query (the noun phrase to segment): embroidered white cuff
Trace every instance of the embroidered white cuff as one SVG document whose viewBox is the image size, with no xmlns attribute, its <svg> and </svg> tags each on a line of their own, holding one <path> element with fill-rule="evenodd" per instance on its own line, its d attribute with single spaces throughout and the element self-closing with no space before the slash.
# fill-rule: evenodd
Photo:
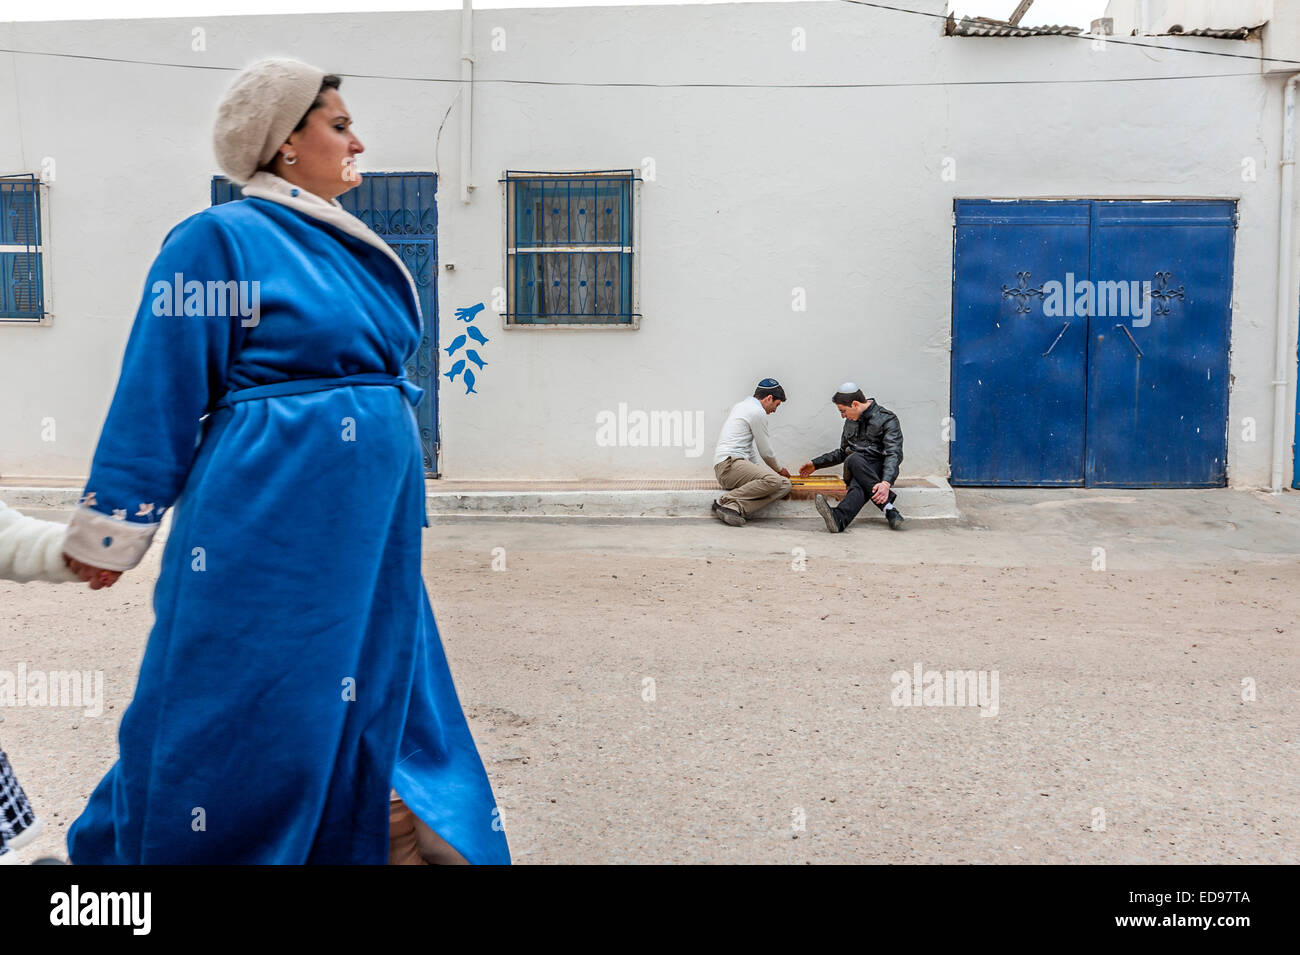
<svg viewBox="0 0 1300 955">
<path fill-rule="evenodd" d="M 64 549 L 68 555 L 86 564 L 108 570 L 125 571 L 137 566 L 148 549 L 160 523 L 137 523 L 111 517 L 82 504 L 78 506 L 69 523 Z"/>
</svg>

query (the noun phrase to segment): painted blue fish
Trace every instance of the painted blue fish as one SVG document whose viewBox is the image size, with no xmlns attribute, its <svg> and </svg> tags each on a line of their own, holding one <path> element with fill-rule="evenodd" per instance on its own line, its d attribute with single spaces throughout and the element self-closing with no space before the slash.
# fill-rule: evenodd
<svg viewBox="0 0 1300 955">
<path fill-rule="evenodd" d="M 450 371 L 445 374 L 450 380 L 454 381 L 464 368 L 466 363 L 464 359 L 461 359 L 455 362 Z"/>
<path fill-rule="evenodd" d="M 460 335 L 455 338 L 445 350 L 449 356 L 452 354 L 466 343 L 466 335 Z"/>
<path fill-rule="evenodd" d="M 455 318 L 467 322 L 472 322 L 479 312 L 485 308 L 484 303 L 478 303 L 470 307 L 465 307 L 457 308 L 455 312 Z"/>
<path fill-rule="evenodd" d="M 474 388 L 475 378 L 473 371 L 470 369 L 465 369 L 463 380 L 467 386 L 466 394 L 477 393 Z"/>
<path fill-rule="evenodd" d="M 486 362 L 482 360 L 476 350 L 472 349 L 468 349 L 465 354 L 468 359 L 476 364 L 481 370 L 486 364 Z"/>
<path fill-rule="evenodd" d="M 477 327 L 471 325 L 467 329 L 466 334 L 475 341 L 480 344 L 487 344 L 489 340 Z"/>
</svg>

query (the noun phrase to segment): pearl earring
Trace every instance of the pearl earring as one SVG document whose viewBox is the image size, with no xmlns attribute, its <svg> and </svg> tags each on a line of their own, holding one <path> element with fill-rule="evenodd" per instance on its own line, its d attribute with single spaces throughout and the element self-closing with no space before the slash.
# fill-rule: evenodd
<svg viewBox="0 0 1300 955">
<path fill-rule="evenodd" d="M 296 155 L 292 156 L 284 156 L 284 163 L 287 165 L 292 165 L 296 163 L 297 159 Z"/>
</svg>

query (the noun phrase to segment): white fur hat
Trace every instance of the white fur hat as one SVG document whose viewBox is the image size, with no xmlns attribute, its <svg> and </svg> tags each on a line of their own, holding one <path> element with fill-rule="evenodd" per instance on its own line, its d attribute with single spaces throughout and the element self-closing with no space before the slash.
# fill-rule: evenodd
<svg viewBox="0 0 1300 955">
<path fill-rule="evenodd" d="M 240 184 L 246 183 L 261 166 L 271 160 L 317 98 L 325 72 L 296 60 L 285 58 L 268 58 L 249 66 L 238 75 L 219 104 L 213 137 L 214 150 L 219 166 L 230 179 Z"/>
</svg>

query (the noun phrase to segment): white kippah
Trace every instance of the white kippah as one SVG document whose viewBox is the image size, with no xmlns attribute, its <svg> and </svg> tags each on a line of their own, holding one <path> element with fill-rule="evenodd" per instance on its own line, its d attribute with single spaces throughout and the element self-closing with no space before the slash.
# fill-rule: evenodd
<svg viewBox="0 0 1300 955">
<path fill-rule="evenodd" d="M 851 394 L 860 390 L 858 385 L 852 382 L 845 382 L 839 386 L 837 390 L 841 394 Z"/>
<path fill-rule="evenodd" d="M 251 65 L 237 76 L 219 104 L 213 135 L 214 151 L 219 165 L 230 179 L 240 184 L 246 183 L 260 166 L 271 160 L 316 99 L 325 73 L 316 67 L 288 58 L 270 58 Z"/>
</svg>

